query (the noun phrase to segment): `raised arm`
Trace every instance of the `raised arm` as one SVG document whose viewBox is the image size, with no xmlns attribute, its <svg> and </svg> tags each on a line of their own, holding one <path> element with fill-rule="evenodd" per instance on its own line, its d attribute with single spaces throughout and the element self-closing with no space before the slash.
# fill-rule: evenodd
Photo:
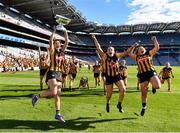
<svg viewBox="0 0 180 133">
<path fill-rule="evenodd" d="M 51 35 L 50 38 L 50 51 L 54 50 L 54 40 L 56 29 L 55 25 L 54 27 L 53 25 L 53 30 Z"/>
<path fill-rule="evenodd" d="M 139 44 L 137 43 L 134 44 L 137 46 L 132 49 L 131 50 L 128 55 L 133 59 L 136 59 L 136 54 L 133 53 L 133 52 L 138 45 L 139 47 Z"/>
<path fill-rule="evenodd" d="M 95 36 L 96 35 L 92 35 L 92 38 L 95 44 L 97 51 L 101 58 L 102 58 L 104 53 L 98 41 Z"/>
<path fill-rule="evenodd" d="M 118 58 L 121 58 L 125 56 L 130 54 L 132 52 L 130 51 L 134 51 L 132 50 L 140 44 L 134 43 L 136 44 L 134 44 L 126 50 L 127 51 L 121 52 L 116 54 Z"/>
<path fill-rule="evenodd" d="M 64 52 L 68 45 L 68 39 L 69 41 L 67 30 L 65 30 L 64 33 L 65 42 L 62 48 L 63 53 Z"/>
<path fill-rule="evenodd" d="M 150 51 L 150 55 L 152 56 L 156 54 L 159 49 L 159 44 L 157 40 L 156 36 L 152 36 L 152 38 L 151 38 L 154 44 L 154 48 L 151 50 Z"/>
<path fill-rule="evenodd" d="M 96 51 L 96 52 L 98 56 L 98 57 L 101 61 L 101 58 L 97 50 Z"/>
</svg>

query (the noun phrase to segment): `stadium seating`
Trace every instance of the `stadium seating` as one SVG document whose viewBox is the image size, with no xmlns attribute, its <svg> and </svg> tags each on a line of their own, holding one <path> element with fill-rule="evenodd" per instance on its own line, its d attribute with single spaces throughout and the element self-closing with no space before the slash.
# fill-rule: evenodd
<svg viewBox="0 0 180 133">
<path fill-rule="evenodd" d="M 120 36 L 116 35 L 97 35 L 97 38 L 104 50 L 110 45 L 115 46 L 115 47 L 118 51 L 122 51 L 122 49 L 125 49 L 133 44 L 133 43 L 138 42 L 144 46 L 148 49 L 152 49 L 153 47 L 152 41 L 151 40 L 151 36 L 156 35 L 160 44 L 161 49 L 159 50 L 158 55 L 153 58 L 153 61 L 154 65 L 164 65 L 168 60 L 172 65 L 176 66 L 180 66 L 179 49 L 176 48 L 178 48 L 180 44 L 179 34 L 177 33 L 167 33 L 161 34 L 163 33 L 159 33 L 157 34 L 151 34 L 147 35 L 143 34 L 131 35 L 124 35 Z M 84 44 L 82 45 L 73 45 L 74 47 L 77 46 L 76 51 L 84 51 L 84 56 L 77 56 L 80 57 L 82 59 L 90 61 L 92 61 L 92 59 L 94 59 L 93 61 L 97 60 L 98 58 L 99 57 L 95 56 L 97 58 L 89 58 L 88 52 L 92 52 L 94 51 L 94 47 L 93 47 L 86 49 L 84 49 L 88 47 L 86 46 L 94 46 L 90 35 L 73 34 L 73 38 L 77 38 L 71 40 L 76 42 L 74 43 L 80 44 Z M 129 57 L 124 58 L 127 60 L 127 64 L 132 65 L 133 65 L 136 63 Z M 70 47 L 71 51 L 74 51 L 73 47 Z M 87 51 L 87 55 L 86 53 Z"/>
<path fill-rule="evenodd" d="M 153 45 L 150 37 L 156 35 L 160 44 L 160 49 L 158 53 L 158 55 L 153 58 L 153 61 L 155 65 L 164 65 L 165 62 L 169 61 L 172 65 L 179 66 L 180 64 L 180 34 L 176 32 L 169 32 L 167 33 L 159 33 L 139 34 L 135 34 L 113 35 L 96 35 L 97 38 L 102 47 L 102 48 L 105 52 L 108 46 L 114 46 L 117 51 L 121 52 L 130 47 L 133 43 L 137 42 L 141 44 L 147 48 L 148 50 L 153 48 Z M 85 34 L 79 33 L 69 32 L 69 45 L 66 52 L 70 55 L 74 55 L 74 54 L 80 59 L 92 62 L 96 62 L 94 61 L 99 59 L 98 58 L 96 54 L 96 49 L 90 34 Z M 3 20 L 7 22 L 12 23 L 25 28 L 28 28 L 34 31 L 45 35 L 47 41 L 41 41 L 45 43 L 48 43 L 49 36 L 51 33 L 51 29 L 40 24 L 39 22 L 33 21 L 22 15 L 21 16 L 17 13 L 8 10 L 4 10 L 0 8 L 1 12 L 0 17 Z M 129 57 L 125 57 L 126 60 L 128 65 L 133 65 L 136 63 Z M 58 32 L 60 35 L 62 40 L 63 38 L 63 32 Z M 30 36 L 27 37 L 30 38 Z M 40 37 L 43 38 L 43 36 Z"/>
</svg>

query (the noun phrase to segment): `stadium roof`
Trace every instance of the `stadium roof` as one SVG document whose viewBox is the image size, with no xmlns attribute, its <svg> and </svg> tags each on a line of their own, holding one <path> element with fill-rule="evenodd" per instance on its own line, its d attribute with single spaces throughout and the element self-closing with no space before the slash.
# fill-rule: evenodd
<svg viewBox="0 0 180 133">
<path fill-rule="evenodd" d="M 7 8 L 12 7 L 12 9 L 16 9 L 20 14 L 24 14 L 27 17 L 31 17 L 37 21 L 44 23 L 46 25 L 51 25 L 51 27 L 54 23 L 53 17 L 53 13 L 61 15 L 71 19 L 72 21 L 65 27 L 69 30 L 75 32 L 96 33 L 104 34 L 109 33 L 118 34 L 125 33 L 132 34 L 140 32 L 145 33 L 154 32 L 154 31 L 158 32 L 171 31 L 180 33 L 180 22 L 162 23 L 145 24 L 127 25 L 117 25 L 119 26 L 111 25 L 98 25 L 97 23 L 91 22 L 87 22 L 85 17 L 83 17 L 81 13 L 79 11 L 78 12 L 74 6 L 68 3 L 68 0 L 0 0 L 1 3 Z"/>
</svg>

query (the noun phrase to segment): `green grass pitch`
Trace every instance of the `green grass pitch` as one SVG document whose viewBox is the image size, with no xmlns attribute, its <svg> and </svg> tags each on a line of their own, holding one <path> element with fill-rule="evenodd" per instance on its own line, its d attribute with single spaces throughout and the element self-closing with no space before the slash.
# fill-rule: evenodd
<svg viewBox="0 0 180 133">
<path fill-rule="evenodd" d="M 94 83 L 93 74 L 86 69 L 88 68 L 83 68 L 78 74 L 75 83 L 75 87 L 77 87 L 81 76 L 85 75 L 89 77 L 90 90 L 84 89 L 79 93 L 77 89 L 73 92 L 71 92 L 67 89 L 62 91 L 61 104 L 61 112 L 66 122 L 64 124 L 57 121 L 54 118 L 55 111 L 54 106 L 54 98 L 49 98 L 45 99 L 41 98 L 37 103 L 34 109 L 31 104 L 31 98 L 32 94 L 38 94 L 40 89 L 39 86 L 39 72 L 35 71 L 11 73 L 0 73 L 0 132 L 35 132 L 44 131 L 59 132 L 64 131 L 69 132 L 73 131 L 90 132 L 118 132 L 116 131 L 130 132 L 180 132 L 180 67 L 173 67 L 173 71 L 176 79 L 172 79 L 172 92 L 167 92 L 167 82 L 160 88 L 154 96 L 151 91 L 151 85 L 148 94 L 148 102 L 147 111 L 144 117 L 135 115 L 135 112 L 139 114 L 141 109 L 140 92 L 136 90 L 136 67 L 130 66 L 132 67 L 128 67 L 128 85 L 126 95 L 123 103 L 124 113 L 119 113 L 116 107 L 118 96 L 118 91 L 115 87 L 110 106 L 110 113 L 106 113 L 105 108 L 105 97 L 103 94 L 102 84 L 100 87 L 94 88 Z M 163 67 L 155 67 L 158 72 Z M 47 89 L 47 85 L 43 87 Z"/>
</svg>

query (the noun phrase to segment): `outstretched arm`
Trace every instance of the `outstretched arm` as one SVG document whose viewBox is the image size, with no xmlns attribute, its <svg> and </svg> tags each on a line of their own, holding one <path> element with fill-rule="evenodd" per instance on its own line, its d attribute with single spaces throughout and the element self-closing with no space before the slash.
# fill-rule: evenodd
<svg viewBox="0 0 180 133">
<path fill-rule="evenodd" d="M 120 58 L 121 58 L 131 53 L 131 51 L 134 51 L 132 50 L 140 44 L 134 43 L 136 44 L 134 44 L 125 51 L 123 52 L 117 53 L 117 57 Z"/>
<path fill-rule="evenodd" d="M 63 53 L 64 52 L 68 45 L 68 39 L 69 41 L 67 30 L 65 30 L 64 33 L 65 42 L 62 48 Z"/>
<path fill-rule="evenodd" d="M 92 35 L 92 38 L 95 44 L 97 51 L 101 58 L 102 58 L 102 57 L 104 53 L 98 41 L 95 36 L 96 35 Z"/>
<path fill-rule="evenodd" d="M 136 54 L 133 53 L 133 52 L 137 46 L 138 46 L 140 45 L 137 43 L 134 44 L 138 45 L 135 47 L 132 49 L 131 50 L 129 54 L 129 55 L 132 59 L 136 59 Z"/>
<path fill-rule="evenodd" d="M 151 38 L 154 44 L 154 47 L 151 51 L 150 49 L 150 55 L 152 56 L 156 54 L 159 49 L 159 44 L 157 40 L 156 36 L 154 36 Z"/>
</svg>

